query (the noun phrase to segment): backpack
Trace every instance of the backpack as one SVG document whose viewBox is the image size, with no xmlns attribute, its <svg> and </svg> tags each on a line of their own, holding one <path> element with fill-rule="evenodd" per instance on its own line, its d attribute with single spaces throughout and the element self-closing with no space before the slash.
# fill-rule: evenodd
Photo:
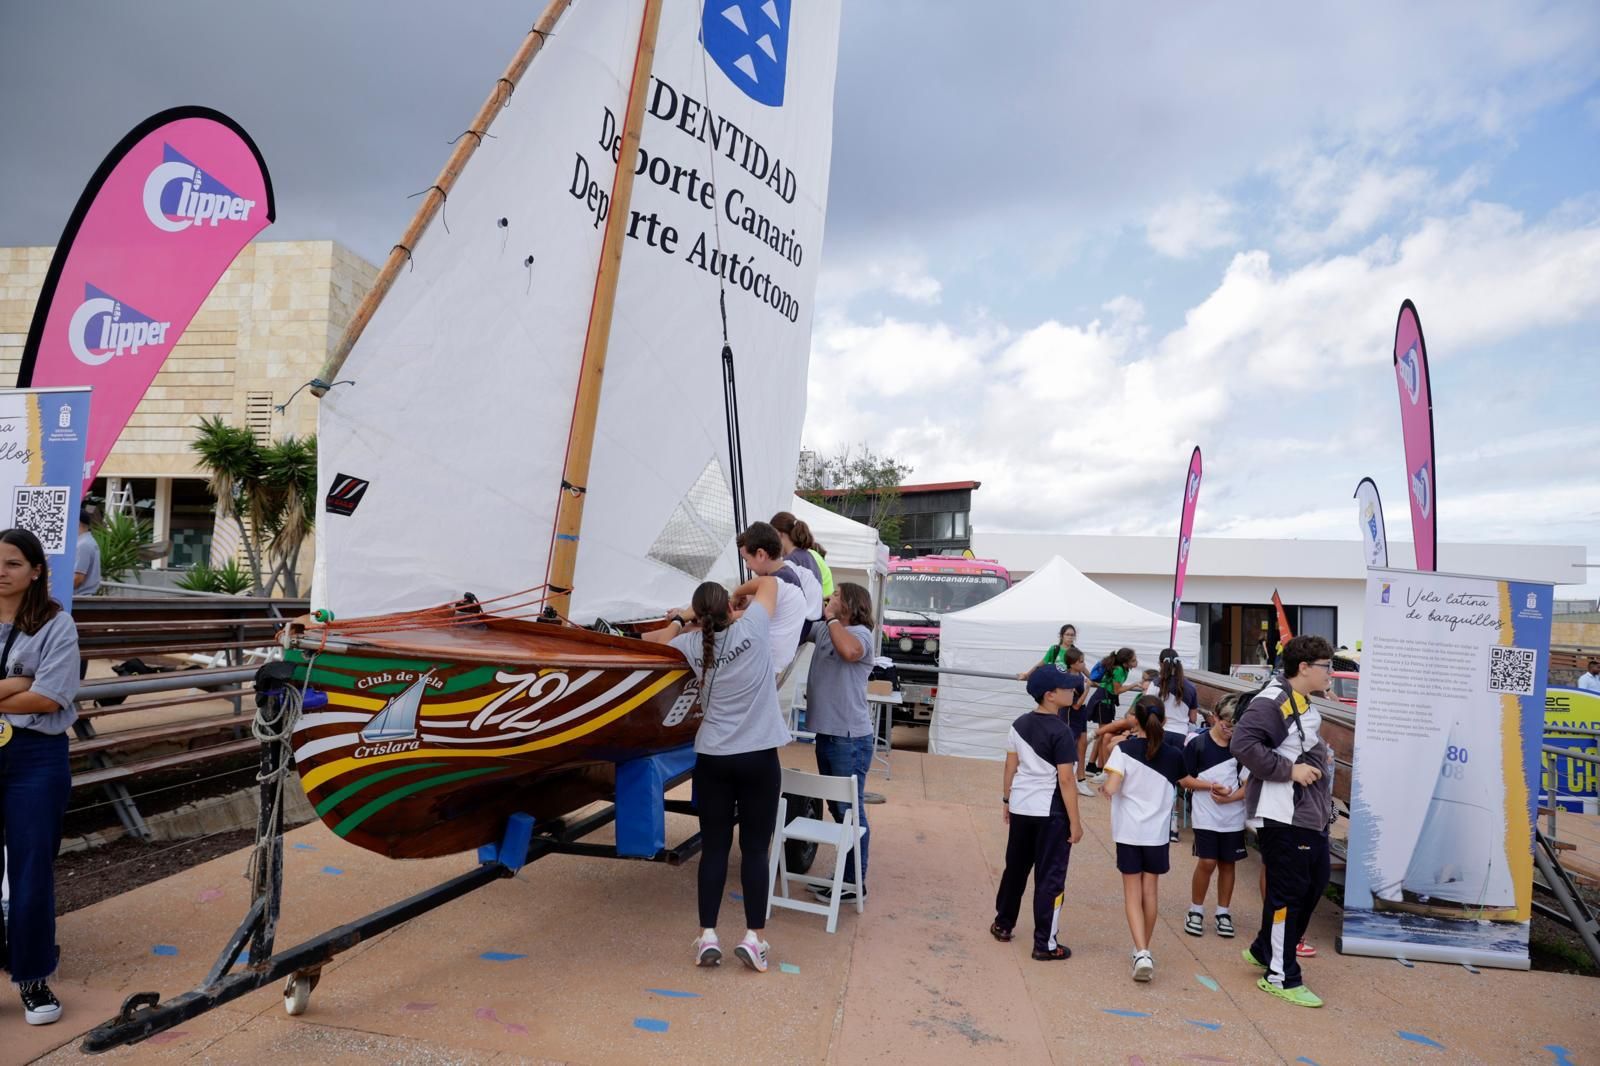
<svg viewBox="0 0 1600 1066">
<path fill-rule="evenodd" d="M 1089 678 L 1092 683 L 1098 684 L 1106 680 L 1104 672 L 1103 661 L 1097 661 L 1090 671 Z"/>
</svg>

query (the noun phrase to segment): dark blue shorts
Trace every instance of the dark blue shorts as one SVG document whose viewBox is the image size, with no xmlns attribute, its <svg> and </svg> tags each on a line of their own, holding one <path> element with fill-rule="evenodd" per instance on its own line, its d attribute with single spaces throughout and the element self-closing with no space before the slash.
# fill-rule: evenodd
<svg viewBox="0 0 1600 1066">
<path fill-rule="evenodd" d="M 1131 845 L 1118 842 L 1116 846 L 1116 867 L 1121 874 L 1135 874 L 1146 873 L 1161 875 L 1168 873 L 1170 868 L 1169 847 L 1167 843 L 1156 845 Z"/>
<path fill-rule="evenodd" d="M 1247 854 L 1244 831 L 1216 831 L 1197 828 L 1192 831 L 1194 836 L 1193 853 L 1196 858 L 1214 860 L 1225 863 L 1234 863 L 1245 858 Z"/>
<path fill-rule="evenodd" d="M 1087 706 L 1071 711 L 1069 723 L 1075 739 L 1084 736 L 1087 732 L 1089 720 Z"/>
</svg>

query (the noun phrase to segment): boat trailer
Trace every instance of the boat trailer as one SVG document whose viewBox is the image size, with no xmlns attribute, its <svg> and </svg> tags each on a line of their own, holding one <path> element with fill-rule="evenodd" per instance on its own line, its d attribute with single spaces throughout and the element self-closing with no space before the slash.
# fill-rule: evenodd
<svg viewBox="0 0 1600 1066">
<path fill-rule="evenodd" d="M 296 663 L 270 663 L 258 670 L 255 685 L 257 710 L 252 729 L 262 743 L 259 779 L 261 792 L 256 849 L 251 862 L 252 904 L 200 986 L 164 1002 L 155 991 L 129 995 L 117 1015 L 87 1033 L 80 1050 L 92 1054 L 139 1042 L 284 978 L 284 1007 L 291 1016 L 303 1013 L 327 963 L 360 943 L 500 879 L 513 877 L 528 864 L 552 853 L 682 864 L 699 852 L 702 841 L 698 832 L 670 848 L 665 843 L 665 815 L 695 813 L 692 801 L 666 799 L 665 793 L 689 778 L 695 758 L 690 746 L 617 764 L 616 799 L 590 814 L 538 824 L 527 814 L 512 815 L 499 842 L 479 848 L 476 867 L 431 888 L 282 951 L 274 952 L 282 892 L 283 824 L 282 789 L 294 786 L 290 741 L 302 694 L 296 683 Z M 615 822 L 616 844 L 588 843 L 583 838 Z"/>
</svg>

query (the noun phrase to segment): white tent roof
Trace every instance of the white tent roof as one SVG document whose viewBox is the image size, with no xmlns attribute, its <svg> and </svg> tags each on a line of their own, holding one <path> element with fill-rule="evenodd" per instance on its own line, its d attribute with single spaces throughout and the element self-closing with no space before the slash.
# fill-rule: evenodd
<svg viewBox="0 0 1600 1066">
<path fill-rule="evenodd" d="M 1170 618 L 1126 601 L 1091 580 L 1058 555 L 1018 585 L 977 606 L 941 617 L 940 668 L 1004 673 L 1012 677 L 1037 663 L 1064 623 L 1071 622 L 1078 630 L 1077 644 L 1092 661 L 1122 647 L 1133 647 L 1142 668 L 1154 667 L 1169 638 Z M 930 753 L 1001 759 L 1010 722 L 1033 705 L 1020 681 L 973 677 L 941 672 L 929 743 Z M 1187 667 L 1198 667 L 1200 627 L 1196 623 L 1180 622 L 1175 646 Z"/>
<path fill-rule="evenodd" d="M 827 550 L 826 558 L 830 568 L 864 572 L 887 572 L 888 550 L 881 544 L 877 531 L 869 526 L 812 503 L 797 495 L 793 498 L 792 513 L 808 524 L 816 541 Z"/>
</svg>

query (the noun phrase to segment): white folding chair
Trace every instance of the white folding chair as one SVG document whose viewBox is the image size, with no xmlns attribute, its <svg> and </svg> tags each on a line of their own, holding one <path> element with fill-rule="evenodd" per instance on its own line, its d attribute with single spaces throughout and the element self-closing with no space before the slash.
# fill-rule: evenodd
<svg viewBox="0 0 1600 1066">
<path fill-rule="evenodd" d="M 833 934 L 837 927 L 841 892 L 846 886 L 855 890 L 857 913 L 863 912 L 864 904 L 859 878 L 859 853 L 857 857 L 858 882 L 844 882 L 845 860 L 857 850 L 861 832 L 858 801 L 858 787 L 854 776 L 832 777 L 785 768 L 782 772 L 782 796 L 771 850 L 770 875 L 775 881 L 775 890 L 769 893 L 768 917 L 776 906 L 827 916 L 826 931 Z M 836 854 L 835 867 L 831 878 L 788 872 L 784 844 L 791 839 L 835 846 Z M 844 820 L 840 822 L 807 817 L 788 818 L 789 796 L 813 798 L 845 804 Z M 829 901 L 824 904 L 789 897 L 789 885 L 794 882 L 809 886 L 832 888 Z"/>
</svg>

